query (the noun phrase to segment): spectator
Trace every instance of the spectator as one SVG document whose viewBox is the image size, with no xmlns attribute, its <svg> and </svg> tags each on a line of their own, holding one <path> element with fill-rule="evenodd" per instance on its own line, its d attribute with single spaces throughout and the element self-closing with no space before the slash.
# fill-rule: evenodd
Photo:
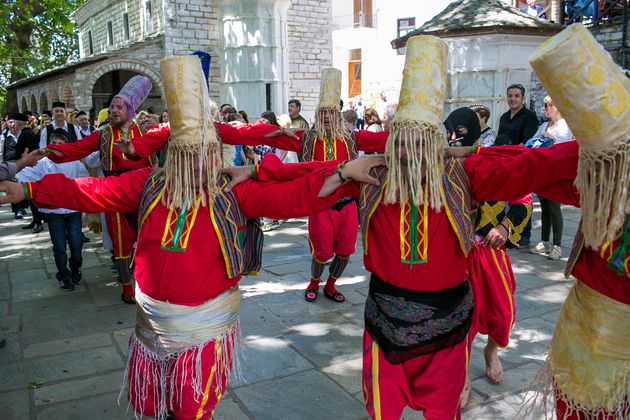
<svg viewBox="0 0 630 420">
<path fill-rule="evenodd" d="M 276 149 L 267 145 L 257 145 L 259 146 L 254 146 L 253 150 L 255 154 L 254 161 L 255 164 L 261 164 L 265 156 L 270 153 L 274 154 L 276 153 Z M 279 226 L 280 221 L 265 217 L 260 217 L 263 232 L 271 231 Z M 277 120 L 275 113 L 271 111 L 266 111 L 261 114 L 261 120 L 265 121 L 269 124 L 281 127 Z"/>
<path fill-rule="evenodd" d="M 368 108 L 365 112 L 365 124 L 367 125 L 366 130 L 373 132 L 379 132 L 383 131 L 382 127 L 382 123 L 380 119 L 377 111 L 373 108 Z"/>
<path fill-rule="evenodd" d="M 389 131 L 390 129 L 390 124 L 392 120 L 397 109 L 398 105 L 397 103 L 391 103 L 386 105 L 385 110 L 382 121 L 382 126 L 384 131 Z"/>
<path fill-rule="evenodd" d="M 543 11 L 542 7 L 536 4 L 536 0 L 527 0 L 527 4 L 521 8 L 521 11 L 531 16 L 543 19 L 547 19 L 547 15 L 546 15 L 545 11 Z"/>
<path fill-rule="evenodd" d="M 87 136 L 94 131 L 95 131 L 95 127 L 91 125 L 90 126 L 90 121 L 88 116 L 87 115 L 84 111 L 80 111 L 77 115 L 77 119 L 80 133 L 81 133 L 82 137 L 86 137 Z"/>
<path fill-rule="evenodd" d="M 349 130 L 350 131 L 358 131 L 357 126 L 356 128 L 357 120 L 357 116 L 356 111 L 353 110 L 355 109 L 348 109 L 342 112 L 343 121 L 345 128 Z"/>
<path fill-rule="evenodd" d="M 291 99 L 288 103 L 288 112 L 292 122 L 291 127 L 297 128 L 305 131 L 309 129 L 309 125 L 307 121 L 300 115 L 301 109 L 301 102 L 297 99 Z"/>
<path fill-rule="evenodd" d="M 168 123 L 169 121 L 168 110 L 164 109 L 166 110 L 163 110 L 160 116 L 160 123 Z"/>
<path fill-rule="evenodd" d="M 538 127 L 538 120 L 535 114 L 524 106 L 525 100 L 525 89 L 523 85 L 519 84 L 513 84 L 507 87 L 507 98 L 509 109 L 501 116 L 498 133 L 496 141 L 498 145 L 506 144 L 513 145 L 523 144 L 534 135 Z"/>
<path fill-rule="evenodd" d="M 16 161 L 19 155 L 16 153 L 18 148 L 18 140 L 28 121 L 28 115 L 21 113 L 17 113 L 8 115 L 8 130 L 3 137 L 2 158 L 4 162 L 12 162 Z M 11 204 L 12 211 L 16 220 L 22 219 L 26 214 L 25 207 L 27 207 L 27 200 L 16 204 Z"/>
<path fill-rule="evenodd" d="M 224 121 L 227 116 L 227 114 L 231 113 L 230 110 L 234 110 L 233 112 L 235 112 L 234 108 L 233 108 L 231 104 L 225 103 L 226 104 L 222 104 L 219 108 L 219 119 L 220 121 Z"/>
<path fill-rule="evenodd" d="M 480 137 L 477 143 L 480 147 L 489 147 L 494 145 L 497 135 L 496 131 L 487 125 L 490 115 L 490 109 L 483 105 L 479 104 L 475 104 L 470 107 L 477 115 L 480 123 L 481 133 Z"/>
<path fill-rule="evenodd" d="M 563 219 L 560 203 L 547 199 L 543 197 L 539 197 L 541 209 L 541 241 L 529 250 L 536 254 L 546 254 L 550 260 L 559 260 L 562 256 L 561 242 L 563 230 Z M 574 137 L 566 122 L 555 106 L 550 96 L 544 97 L 544 115 L 550 120 L 542 124 L 532 139 L 532 143 L 541 138 L 549 139 L 548 146 L 569 141 L 574 140 Z M 553 230 L 553 242 L 550 242 L 550 234 Z M 537 144 L 545 144 L 545 142 L 540 142 Z"/>
<path fill-rule="evenodd" d="M 249 119 L 247 114 L 245 110 L 241 110 L 237 112 L 241 115 L 241 116 L 244 122 L 248 124 L 249 124 Z"/>
<path fill-rule="evenodd" d="M 66 121 L 66 112 L 65 103 L 61 102 L 53 102 L 52 107 L 53 120 L 51 122 L 46 128 L 42 130 L 39 143 L 39 148 L 45 148 L 50 142 L 50 137 L 53 131 L 58 128 L 64 129 L 68 134 L 69 142 L 72 143 L 82 138 L 81 134 L 78 127 Z"/>
<path fill-rule="evenodd" d="M 140 126 L 145 122 L 147 115 L 149 115 L 147 111 L 141 110 L 143 111 L 138 112 L 135 118 L 137 124 Z"/>
<path fill-rule="evenodd" d="M 29 151 L 35 151 L 38 147 L 39 139 L 28 125 L 25 125 L 21 130 L 18 136 L 18 139 L 15 151 L 15 157 L 22 156 Z M 27 202 L 31 210 L 33 218 L 30 224 L 22 226 L 22 229 L 31 229 L 33 233 L 37 234 L 43 231 L 43 226 L 44 216 L 40 213 L 38 209 L 32 202 Z M 20 124 L 24 124 L 24 122 L 20 122 Z"/>
<path fill-rule="evenodd" d="M 355 112 L 356 110 L 357 116 L 357 127 L 359 130 L 363 130 L 365 126 L 364 115 L 365 117 L 365 107 L 362 102 L 360 99 L 354 107 Z"/>
<path fill-rule="evenodd" d="M 83 243 L 81 225 L 81 212 L 59 208 L 57 209 L 41 209 L 42 212 L 48 213 L 48 223 L 57 272 L 56 276 L 60 287 L 66 291 L 71 291 L 82 281 L 82 274 L 80 269 L 82 265 L 82 249 Z M 47 174 L 62 173 L 69 178 L 87 177 L 89 175 L 83 164 L 79 161 L 56 164 L 44 157 L 35 167 L 26 169 L 17 174 L 18 181 L 22 182 L 37 181 Z M 51 144 L 63 144 L 68 143 L 67 131 L 57 128 L 50 136 Z M 66 245 L 70 247 L 70 259 L 68 259 Z"/>
</svg>

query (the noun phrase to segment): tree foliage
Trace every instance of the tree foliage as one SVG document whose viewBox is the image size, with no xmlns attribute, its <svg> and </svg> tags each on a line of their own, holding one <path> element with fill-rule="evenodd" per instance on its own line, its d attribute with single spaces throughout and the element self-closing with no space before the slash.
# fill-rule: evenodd
<svg viewBox="0 0 630 420">
<path fill-rule="evenodd" d="M 1 0 L 0 5 L 0 59 L 0 109 L 3 108 L 7 86 L 12 83 L 23 78 L 35 75 L 78 58 L 78 40 L 76 24 L 70 20 L 70 15 L 86 0 Z"/>
</svg>

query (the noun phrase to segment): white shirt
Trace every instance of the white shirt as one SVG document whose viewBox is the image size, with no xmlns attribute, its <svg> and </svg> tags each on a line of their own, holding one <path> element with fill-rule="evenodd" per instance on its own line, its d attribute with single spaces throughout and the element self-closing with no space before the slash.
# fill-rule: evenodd
<svg viewBox="0 0 630 420">
<path fill-rule="evenodd" d="M 55 130 L 57 128 L 63 128 L 68 133 L 68 123 L 64 121 L 64 126 L 62 127 L 57 126 L 54 120 L 43 130 L 41 132 L 39 144 L 39 148 L 45 148 L 47 145 L 47 129 Z M 81 133 L 76 125 L 74 125 L 74 128 L 77 140 L 81 140 L 84 136 Z"/>
<path fill-rule="evenodd" d="M 46 175 L 49 174 L 63 173 L 68 178 L 74 178 L 89 177 L 89 174 L 83 164 L 79 161 L 68 162 L 59 164 L 53 162 L 47 158 L 43 158 L 33 167 L 27 167 L 16 174 L 16 177 L 19 182 L 31 182 L 38 181 Z M 62 208 L 53 209 L 41 208 L 38 209 L 43 213 L 66 214 L 72 213 L 78 211 Z"/>
<path fill-rule="evenodd" d="M 539 128 L 537 132 L 533 137 L 539 137 L 547 133 L 548 137 L 552 138 L 554 140 L 554 144 L 557 144 L 573 140 L 575 139 L 573 135 L 564 118 L 560 118 L 557 122 L 551 129 L 548 128 L 549 122 L 544 122 Z"/>
</svg>

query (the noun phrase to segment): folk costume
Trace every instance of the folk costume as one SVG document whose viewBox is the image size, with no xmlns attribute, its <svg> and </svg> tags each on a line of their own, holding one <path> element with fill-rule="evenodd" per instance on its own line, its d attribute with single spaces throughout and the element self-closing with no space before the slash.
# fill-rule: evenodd
<svg viewBox="0 0 630 420">
<path fill-rule="evenodd" d="M 572 275 L 578 280 L 563 305 L 552 340 L 546 369 L 547 391 L 555 397 L 557 418 L 561 419 L 602 418 L 630 418 L 630 190 L 630 81 L 602 47 L 584 27 L 574 24 L 541 45 L 530 58 L 531 65 L 573 132 L 580 148 L 576 184 L 579 195 L 563 193 L 572 202 L 579 201 L 583 216 L 569 258 L 565 275 Z M 552 200 L 554 195 L 543 194 Z"/>
<path fill-rule="evenodd" d="M 70 207 L 94 213 L 107 209 L 124 213 L 137 212 L 139 221 L 138 243 L 135 255 L 137 315 L 136 328 L 131 338 L 123 393 L 128 391 L 130 403 L 138 414 L 165 418 L 169 413 L 178 419 L 211 418 L 215 407 L 225 391 L 237 357 L 240 335 L 238 317 L 240 294 L 237 284 L 242 274 L 259 270 L 263 236 L 257 224 L 249 219 L 264 215 L 279 218 L 298 217 L 330 207 L 341 195 L 335 194 L 325 198 L 317 197 L 327 177 L 338 167 L 337 163 L 323 164 L 311 169 L 307 175 L 284 183 L 247 181 L 236 186 L 230 192 L 224 191 L 229 179 L 218 172 L 220 168 L 220 146 L 207 109 L 208 95 L 197 56 L 169 57 L 160 63 L 171 124 L 169 150 L 164 168 L 129 171 L 117 177 L 70 180 L 58 175 L 48 176 L 39 182 L 24 184 L 30 198 L 40 205 L 49 206 L 60 202 Z M 291 197 L 291 205 L 277 197 Z"/>
<path fill-rule="evenodd" d="M 100 162 L 105 177 L 118 176 L 128 171 L 153 166 L 155 162 L 155 157 L 148 157 L 144 159 L 131 159 L 120 152 L 115 144 L 123 138 L 136 139 L 145 134 L 142 128 L 134 122 L 127 132 L 110 124 L 104 125 L 81 140 L 68 144 L 47 146 L 51 150 L 57 150 L 63 153 L 63 157 L 59 157 L 54 153 L 48 152 L 47 157 L 55 163 L 69 162 L 82 159 L 96 151 L 100 151 Z M 137 238 L 137 217 L 135 213 L 129 214 L 107 211 L 105 217 L 108 233 L 113 242 L 114 257 L 118 267 L 119 279 L 122 284 L 122 300 L 127 303 L 134 303 L 133 278 L 131 267 L 133 248 Z M 137 108 L 146 99 L 153 85 L 145 76 L 133 76 L 115 97 L 119 97 L 127 104 L 129 118 L 134 115 Z"/>
</svg>

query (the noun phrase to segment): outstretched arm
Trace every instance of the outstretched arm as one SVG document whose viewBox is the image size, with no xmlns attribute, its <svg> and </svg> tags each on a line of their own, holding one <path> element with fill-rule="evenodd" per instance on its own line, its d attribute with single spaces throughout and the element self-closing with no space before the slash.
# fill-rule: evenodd
<svg viewBox="0 0 630 420">
<path fill-rule="evenodd" d="M 47 208 L 68 208 L 89 213 L 99 213 L 104 211 L 121 212 L 137 212 L 140 196 L 152 168 L 144 168 L 127 172 L 118 177 L 98 178 L 84 178 L 68 179 L 62 174 L 50 174 L 36 182 L 15 183 L 9 182 L 0 183 L 0 192 L 6 192 L 6 197 L 0 197 L 0 204 L 18 202 L 27 198 L 33 201 L 38 207 Z"/>
<path fill-rule="evenodd" d="M 84 138 L 76 142 L 57 145 L 49 145 L 47 148 L 47 157 L 54 162 L 57 163 L 69 162 L 82 159 L 84 158 L 93 152 L 99 150 L 100 131 L 96 130 Z"/>
<path fill-rule="evenodd" d="M 527 149 L 520 146 L 499 146 L 487 148 L 477 148 L 475 153 L 464 161 L 464 166 L 471 181 L 472 195 L 479 201 L 503 200 L 507 201 L 516 200 L 532 192 L 542 194 L 555 201 L 573 205 L 579 205 L 579 196 L 576 189 L 573 185 L 577 173 L 578 155 L 578 146 L 576 142 L 567 142 L 547 148 Z M 446 155 L 453 155 L 449 151 Z"/>
<path fill-rule="evenodd" d="M 354 134 L 356 139 L 358 149 L 363 151 L 368 152 L 384 153 L 387 140 L 389 136 L 389 131 L 373 132 L 365 130 L 360 130 Z"/>
<path fill-rule="evenodd" d="M 223 143 L 227 144 L 255 146 L 263 144 L 272 147 L 290 151 L 300 152 L 303 132 L 293 129 L 282 129 L 273 125 L 258 122 L 254 124 L 231 123 L 227 124 L 221 123 L 216 123 Z"/>
<path fill-rule="evenodd" d="M 285 218 L 305 216 L 330 208 L 338 199 L 345 196 L 346 188 L 339 188 L 344 184 L 344 180 L 352 179 L 359 182 L 379 183 L 369 173 L 372 167 L 384 165 L 384 159 L 370 156 L 352 161 L 343 166 L 338 172 L 337 169 L 331 170 L 330 165 L 323 163 L 306 175 L 287 182 L 257 182 L 250 180 L 236 186 L 234 190 L 241 208 L 248 217 L 266 216 L 280 219 Z"/>
</svg>

